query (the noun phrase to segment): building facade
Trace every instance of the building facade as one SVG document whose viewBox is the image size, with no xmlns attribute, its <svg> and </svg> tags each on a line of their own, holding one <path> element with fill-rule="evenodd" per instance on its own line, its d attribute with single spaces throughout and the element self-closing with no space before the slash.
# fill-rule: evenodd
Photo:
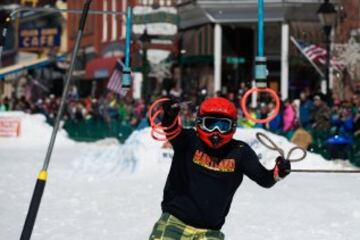
<svg viewBox="0 0 360 240">
<path fill-rule="evenodd" d="M 151 61 L 160 58 L 159 51 L 171 53 L 177 51 L 176 40 L 173 39 L 177 32 L 177 26 L 171 26 L 174 16 L 176 2 L 172 0 L 137 0 L 129 1 L 105 0 L 103 1 L 93 1 L 91 9 L 96 10 L 119 12 L 126 12 L 128 6 L 132 7 L 133 16 L 131 54 L 131 63 L 132 69 L 142 75 L 151 75 Z M 81 63 L 77 67 L 76 74 L 84 79 L 91 80 L 92 84 L 91 88 L 94 88 L 94 82 L 97 88 L 103 89 L 116 64 L 116 61 L 124 57 L 124 52 L 126 29 L 125 15 L 102 14 L 104 15 L 89 15 L 81 44 L 81 49 L 78 57 Z M 68 42 L 68 48 L 69 52 L 73 49 L 76 37 L 77 28 L 80 16 L 73 14 L 68 14 L 67 20 Z M 85 1 L 68 0 L 68 9 L 80 9 Z M 137 84 L 135 88 L 143 88 L 145 84 L 150 87 L 151 84 L 158 85 L 155 79 L 150 79 L 141 82 L 141 86 Z M 149 42 L 144 44 L 144 32 Z M 144 65 L 149 65 L 145 74 Z M 147 56 L 144 62 L 145 51 Z M 144 87 L 143 91 L 148 91 Z"/>
<path fill-rule="evenodd" d="M 45 6 L 56 7 L 56 0 L 20 0 L 16 1 L 0 1 L 0 9 L 9 13 L 14 13 L 9 24 L 6 35 L 4 51 L 2 55 L 2 67 L 0 71 L 0 95 L 11 97 L 23 97 L 25 94 L 28 99 L 35 98 L 40 94 L 46 92 L 48 95 L 52 90 L 52 84 L 54 79 L 61 78 L 61 73 L 55 70 L 55 63 L 58 59 L 57 55 L 60 51 L 62 40 L 62 35 L 64 20 L 60 13 L 44 11 L 40 11 L 18 10 L 24 7 L 40 8 Z M 17 13 L 13 12 L 17 9 Z"/>
<path fill-rule="evenodd" d="M 254 60 L 257 53 L 257 0 L 243 0 L 227 1 L 205 0 L 187 1 L 178 1 L 178 9 L 181 20 L 180 24 L 182 56 L 182 77 L 189 89 L 199 89 L 206 88 L 210 94 L 220 91 L 225 92 L 236 91 L 244 85 L 251 86 L 254 76 Z M 316 12 L 323 0 L 290 1 L 286 0 L 275 0 L 273 1 L 265 1 L 265 54 L 267 61 L 269 86 L 281 94 L 282 99 L 292 97 L 305 88 L 318 88 L 320 83 L 319 77 L 310 65 L 304 64 L 302 57 L 290 41 L 291 36 L 314 43 L 321 43 L 323 39 L 321 27 Z M 298 61 L 306 67 L 305 71 L 298 67 Z"/>
<path fill-rule="evenodd" d="M 126 29 L 124 17 L 123 15 L 108 14 L 96 15 L 89 14 L 81 44 L 81 49 L 84 49 L 86 52 L 91 53 L 98 57 L 108 54 L 103 51 L 111 44 L 120 42 L 124 40 Z M 106 0 L 101 1 L 93 1 L 91 7 L 92 10 L 119 12 L 125 12 L 128 5 L 128 1 Z M 80 15 L 78 14 L 68 14 L 67 28 L 69 40 L 68 48 L 69 50 L 73 49 L 76 37 Z M 69 9 L 81 9 L 85 1 L 83 0 L 68 0 L 67 3 Z"/>
<path fill-rule="evenodd" d="M 117 60 L 124 56 L 124 44 L 126 31 L 125 14 L 110 14 L 89 14 L 87 20 L 82 38 L 78 55 L 78 59 L 74 74 L 80 87 L 80 95 L 84 96 L 98 92 L 102 92 L 106 86 L 107 81 L 111 75 L 115 67 Z M 134 3 L 132 1 L 102 0 L 104 1 L 93 1 L 91 5 L 91 10 L 125 13 L 128 6 Z M 74 47 L 81 14 L 69 14 L 67 16 L 67 31 L 68 45 L 67 43 L 68 52 L 71 53 Z M 67 9 L 82 9 L 85 0 L 67 0 Z"/>
<path fill-rule="evenodd" d="M 141 75 L 141 86 L 137 85 L 138 90 L 141 89 L 142 95 L 148 101 L 152 95 L 157 95 L 163 90 L 169 91 L 175 85 L 181 81 L 171 73 L 176 60 L 175 57 L 178 53 L 178 31 L 179 19 L 175 0 L 139 0 L 134 3 L 133 10 L 133 24 L 132 29 L 134 38 L 133 41 L 132 61 L 134 70 Z"/>
<path fill-rule="evenodd" d="M 334 36 L 334 54 L 345 63 L 346 67 L 342 74 L 336 74 L 334 80 L 334 91 L 336 98 L 350 100 L 353 96 L 353 94 L 360 94 L 360 2 L 357 0 L 340 0 L 338 4 L 338 18 Z"/>
</svg>

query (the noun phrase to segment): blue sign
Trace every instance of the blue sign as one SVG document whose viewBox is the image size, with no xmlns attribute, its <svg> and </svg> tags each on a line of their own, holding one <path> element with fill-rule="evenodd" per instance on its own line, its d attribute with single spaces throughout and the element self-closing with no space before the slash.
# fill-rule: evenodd
<svg viewBox="0 0 360 240">
<path fill-rule="evenodd" d="M 95 71 L 94 76 L 96 78 L 105 78 L 109 77 L 109 73 L 107 69 L 99 69 Z"/>
<path fill-rule="evenodd" d="M 61 29 L 57 27 L 53 27 L 55 28 L 42 28 L 28 29 L 24 29 L 20 30 L 19 35 L 19 48 L 21 49 L 36 50 L 40 50 L 46 48 L 50 48 L 59 47 L 61 44 Z"/>
</svg>

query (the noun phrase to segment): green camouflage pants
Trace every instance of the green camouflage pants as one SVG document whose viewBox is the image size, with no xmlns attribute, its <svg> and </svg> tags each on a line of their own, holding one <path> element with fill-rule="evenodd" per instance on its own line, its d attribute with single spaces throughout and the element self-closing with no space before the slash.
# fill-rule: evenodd
<svg viewBox="0 0 360 240">
<path fill-rule="evenodd" d="M 163 213 L 158 221 L 156 222 L 150 237 L 149 240 L 224 240 L 224 235 L 222 232 L 218 231 L 197 228 L 187 225 L 178 219 L 171 215 L 167 213 Z"/>
</svg>

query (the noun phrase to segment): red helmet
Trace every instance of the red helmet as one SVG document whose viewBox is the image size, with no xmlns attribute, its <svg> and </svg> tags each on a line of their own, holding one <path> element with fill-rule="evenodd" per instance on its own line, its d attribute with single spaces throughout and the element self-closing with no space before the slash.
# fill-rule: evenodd
<svg viewBox="0 0 360 240">
<path fill-rule="evenodd" d="M 198 135 L 202 141 L 212 148 L 218 148 L 229 142 L 232 138 L 234 134 L 236 129 L 237 117 L 237 110 L 234 104 L 230 101 L 224 98 L 217 97 L 207 99 L 201 103 L 199 108 L 196 127 Z"/>
</svg>

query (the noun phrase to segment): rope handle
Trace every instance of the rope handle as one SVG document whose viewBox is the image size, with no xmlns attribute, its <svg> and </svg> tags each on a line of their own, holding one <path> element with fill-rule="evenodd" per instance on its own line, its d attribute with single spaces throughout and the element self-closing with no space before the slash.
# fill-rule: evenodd
<svg viewBox="0 0 360 240">
<path fill-rule="evenodd" d="M 290 149 L 285 158 L 285 155 L 284 150 L 277 146 L 274 141 L 269 138 L 266 134 L 259 132 L 257 132 L 256 135 L 257 140 L 263 145 L 267 148 L 271 150 L 278 151 L 282 158 L 283 158 L 291 162 L 297 162 L 301 161 L 306 158 L 307 153 L 308 152 L 304 149 L 300 147 L 296 146 Z M 296 150 L 299 150 L 304 154 L 298 158 L 291 158 L 291 156 Z"/>
</svg>

